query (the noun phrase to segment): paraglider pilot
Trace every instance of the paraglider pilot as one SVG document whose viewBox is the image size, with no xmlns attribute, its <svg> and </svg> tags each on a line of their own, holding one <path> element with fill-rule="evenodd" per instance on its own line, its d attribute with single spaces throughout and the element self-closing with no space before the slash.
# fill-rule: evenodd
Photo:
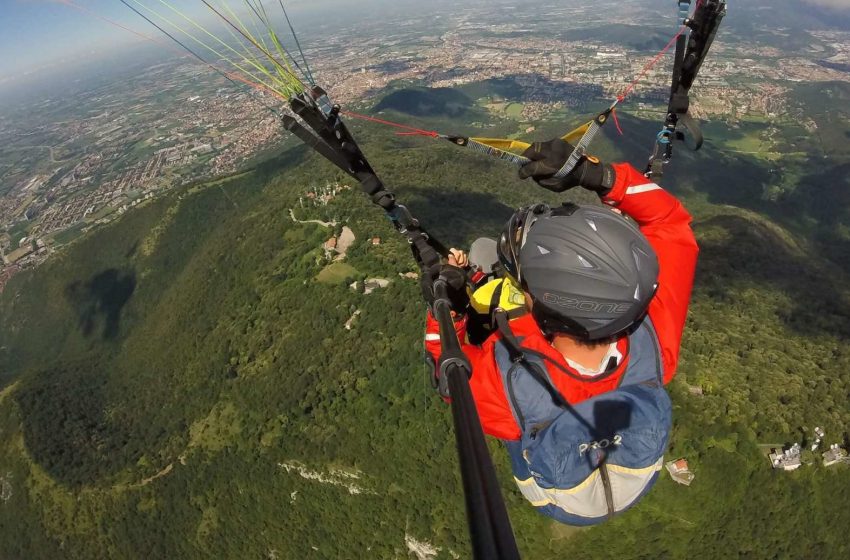
<svg viewBox="0 0 850 560">
<path fill-rule="evenodd" d="M 566 204 L 555 208 L 540 204 L 519 209 L 509 220 L 496 245 L 498 260 L 512 286 L 523 294 L 525 313 L 509 315 L 495 302 L 493 312 L 498 328 L 480 344 L 464 343 L 463 350 L 472 364 L 471 388 L 484 431 L 505 443 L 519 490 L 540 512 L 570 525 L 596 524 L 634 505 L 652 487 L 660 471 L 671 427 L 671 403 L 664 387 L 675 375 L 698 252 L 689 213 L 677 199 L 627 163 L 609 165 L 587 156 L 566 178 L 553 178 L 574 148 L 558 139 L 533 145 L 524 155 L 533 160 L 520 169 L 520 175 L 558 193 L 579 185 L 598 194 L 603 206 Z M 465 253 L 456 250 L 439 271 L 452 279 L 452 298 L 459 338 L 465 341 L 468 318 L 467 276 L 461 267 L 468 264 Z M 425 337 L 426 350 L 434 360 L 440 355 L 439 326 L 429 311 Z"/>
</svg>

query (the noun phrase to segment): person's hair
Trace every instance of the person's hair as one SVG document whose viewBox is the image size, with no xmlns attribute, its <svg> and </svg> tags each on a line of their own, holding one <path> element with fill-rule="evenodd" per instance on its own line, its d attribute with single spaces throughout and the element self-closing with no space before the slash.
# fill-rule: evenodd
<svg viewBox="0 0 850 560">
<path fill-rule="evenodd" d="M 548 338 L 553 339 L 558 336 L 564 336 L 576 341 L 579 346 L 592 349 L 597 348 L 601 346 L 605 346 L 617 341 L 622 336 L 615 336 L 597 340 L 587 340 L 580 337 L 574 336 L 567 333 L 555 333 Z"/>
</svg>

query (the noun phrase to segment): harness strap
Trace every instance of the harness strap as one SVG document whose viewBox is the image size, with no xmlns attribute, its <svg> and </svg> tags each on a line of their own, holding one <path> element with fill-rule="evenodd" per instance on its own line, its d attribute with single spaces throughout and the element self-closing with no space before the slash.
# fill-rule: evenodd
<svg viewBox="0 0 850 560">
<path fill-rule="evenodd" d="M 696 151 L 700 149 L 705 141 L 701 129 L 696 120 L 691 117 L 689 113 L 685 113 L 678 116 L 678 123 L 682 124 L 686 129 L 693 143 L 689 145 L 686 140 L 687 136 L 678 131 L 676 134 L 676 139 L 684 142 L 689 149 Z"/>
<path fill-rule="evenodd" d="M 500 282 L 492 294 L 490 303 L 488 311 L 488 317 L 492 323 L 496 310 L 504 311 L 499 308 L 499 305 L 504 284 Z"/>
<path fill-rule="evenodd" d="M 522 347 L 510 328 L 507 313 L 502 309 L 495 310 L 495 320 L 498 328 L 509 354 L 511 361 L 516 365 L 522 364 L 529 373 L 550 395 L 554 403 L 561 408 L 568 408 L 571 407 L 557 389 L 551 383 L 545 373 L 541 372 L 538 365 L 528 360 L 524 352 L 526 349 Z"/>
<path fill-rule="evenodd" d="M 511 360 L 515 364 L 522 364 L 527 372 L 548 392 L 556 406 L 563 409 L 572 415 L 576 420 L 587 428 L 591 433 L 596 434 L 596 429 L 585 419 L 579 415 L 571 405 L 551 382 L 545 372 L 541 371 L 539 365 L 528 360 L 526 354 L 530 354 L 546 360 L 560 367 L 561 366 L 544 355 L 522 346 L 510 328 L 506 312 L 498 308 L 495 313 L 495 321 Z"/>
<path fill-rule="evenodd" d="M 525 356 L 519 342 L 510 328 L 507 314 L 502 308 L 496 308 L 493 313 L 494 320 L 504 342 L 509 355 L 510 360 L 514 363 L 525 361 Z"/>
</svg>

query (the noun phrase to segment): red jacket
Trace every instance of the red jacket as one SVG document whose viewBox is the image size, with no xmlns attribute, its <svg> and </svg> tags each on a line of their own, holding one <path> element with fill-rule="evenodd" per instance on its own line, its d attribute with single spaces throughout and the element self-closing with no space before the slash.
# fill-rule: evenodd
<svg viewBox="0 0 850 560">
<path fill-rule="evenodd" d="M 634 219 L 656 252 L 659 263 L 658 289 L 649 306 L 648 313 L 656 330 L 661 348 L 665 384 L 673 378 L 677 366 L 681 337 L 685 322 L 694 276 L 698 248 L 690 226 L 691 216 L 676 198 L 648 179 L 628 163 L 614 164 L 616 180 L 611 192 L 601 200 L 617 208 Z M 471 389 L 485 433 L 503 439 L 514 440 L 520 438 L 520 429 L 511 412 L 494 356 L 494 345 L 501 338 L 498 332 L 491 335 L 480 347 L 464 343 L 463 348 L 472 365 Z M 594 382 L 592 378 L 579 382 L 553 367 L 549 371 L 552 381 L 568 402 L 573 404 L 615 388 L 628 363 L 628 338 L 622 337 L 617 344 L 623 358 L 614 374 Z M 531 315 L 527 314 L 510 322 L 515 336 L 523 339 L 523 346 L 543 353 L 568 370 L 572 370 L 562 355 L 549 344 Z M 435 361 L 440 355 L 439 326 L 429 312 L 426 325 L 425 346 Z M 460 340 L 465 340 L 466 319 L 455 323 Z"/>
</svg>

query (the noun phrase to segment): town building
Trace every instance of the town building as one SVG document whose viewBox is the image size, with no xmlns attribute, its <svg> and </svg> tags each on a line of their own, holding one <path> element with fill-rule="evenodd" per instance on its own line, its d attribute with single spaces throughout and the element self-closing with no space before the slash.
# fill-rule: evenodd
<svg viewBox="0 0 850 560">
<path fill-rule="evenodd" d="M 795 443 L 787 450 L 783 450 L 779 448 L 772 448 L 768 456 L 774 469 L 779 469 L 787 471 L 792 471 L 802 466 L 802 450 L 799 443 Z"/>
<path fill-rule="evenodd" d="M 840 463 L 850 464 L 850 456 L 846 450 L 837 444 L 833 444 L 827 451 L 822 454 L 823 462 L 824 466 L 829 466 Z"/>
<path fill-rule="evenodd" d="M 686 459 L 682 458 L 677 460 L 667 462 L 665 465 L 673 480 L 678 483 L 689 486 L 695 477 L 695 474 L 690 471 L 688 463 Z"/>
<path fill-rule="evenodd" d="M 34 249 L 31 243 L 27 242 L 22 246 L 15 250 L 10 252 L 3 256 L 3 260 L 4 264 L 10 265 L 15 263 L 34 252 Z"/>
</svg>

